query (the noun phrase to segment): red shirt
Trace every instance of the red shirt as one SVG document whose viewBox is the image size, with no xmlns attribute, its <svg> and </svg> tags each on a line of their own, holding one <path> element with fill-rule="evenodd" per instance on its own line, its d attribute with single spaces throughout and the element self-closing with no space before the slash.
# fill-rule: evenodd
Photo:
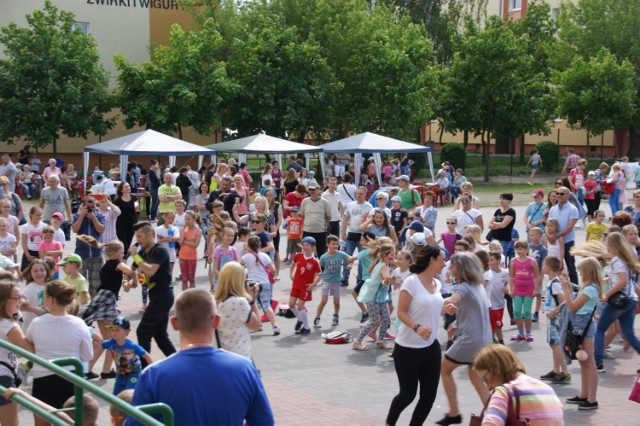
<svg viewBox="0 0 640 426">
<path fill-rule="evenodd" d="M 294 274 L 293 285 L 296 286 L 304 286 L 313 283 L 315 275 L 321 272 L 320 264 L 315 257 L 306 258 L 304 253 L 297 253 L 293 259 L 293 263 L 296 264 L 296 269 Z"/>
<path fill-rule="evenodd" d="M 588 180 L 584 182 L 584 186 L 586 191 L 585 197 L 583 198 L 590 200 L 595 199 L 595 192 L 597 188 L 597 183 L 594 181 Z"/>
<path fill-rule="evenodd" d="M 289 202 L 288 206 L 291 208 L 295 206 L 300 207 L 302 202 L 304 198 L 304 196 L 298 198 L 295 191 L 289 193 L 285 196 L 285 200 Z M 290 210 L 284 210 L 283 216 L 286 218 L 290 216 Z"/>
</svg>

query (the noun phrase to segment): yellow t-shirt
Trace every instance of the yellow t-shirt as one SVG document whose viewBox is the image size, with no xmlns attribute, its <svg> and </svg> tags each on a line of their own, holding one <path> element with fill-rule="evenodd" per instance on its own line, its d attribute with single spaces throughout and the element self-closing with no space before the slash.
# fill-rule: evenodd
<svg viewBox="0 0 640 426">
<path fill-rule="evenodd" d="M 588 241 L 595 240 L 601 240 L 603 236 L 604 231 L 605 231 L 607 227 L 608 226 L 603 223 L 599 225 L 595 222 L 591 222 L 586 228 L 586 231 L 588 235 Z"/>
<path fill-rule="evenodd" d="M 179 187 L 175 185 L 167 186 L 165 183 L 158 188 L 158 196 L 165 195 L 163 196 L 182 195 Z M 159 202 L 158 213 L 164 213 L 169 211 L 176 212 L 175 205 L 175 201 L 171 201 Z"/>
<path fill-rule="evenodd" d="M 73 286 L 76 290 L 76 294 L 78 297 L 84 292 L 89 292 L 88 282 L 83 275 L 80 274 L 74 279 L 67 275 L 64 279 L 65 282 Z"/>
</svg>

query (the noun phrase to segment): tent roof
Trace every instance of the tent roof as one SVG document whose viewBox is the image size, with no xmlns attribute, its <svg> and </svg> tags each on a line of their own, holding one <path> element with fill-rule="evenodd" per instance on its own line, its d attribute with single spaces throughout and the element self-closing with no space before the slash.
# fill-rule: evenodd
<svg viewBox="0 0 640 426">
<path fill-rule="evenodd" d="M 84 151 L 86 152 L 113 155 L 162 155 L 175 156 L 198 155 L 210 155 L 214 153 L 214 150 L 175 138 L 152 130 L 145 130 L 140 132 L 135 133 L 93 145 L 85 146 Z"/>
<path fill-rule="evenodd" d="M 389 152 L 393 153 L 408 152 L 432 152 L 431 148 L 416 144 L 406 142 L 369 132 L 365 132 L 357 135 L 321 145 L 323 152 L 332 153 L 384 153 Z"/>
<path fill-rule="evenodd" d="M 226 142 L 209 145 L 205 146 L 219 152 L 229 152 L 251 154 L 277 154 L 322 152 L 321 147 L 314 146 L 286 140 L 262 134 L 250 136 Z"/>
</svg>

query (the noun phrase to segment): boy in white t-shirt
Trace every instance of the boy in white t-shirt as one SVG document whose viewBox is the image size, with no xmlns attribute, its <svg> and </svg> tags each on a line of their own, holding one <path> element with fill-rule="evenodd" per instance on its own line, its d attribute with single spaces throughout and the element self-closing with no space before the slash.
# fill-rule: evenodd
<svg viewBox="0 0 640 426">
<path fill-rule="evenodd" d="M 546 257 L 543 263 L 542 273 L 547 275 L 549 280 L 545 288 L 545 305 L 544 307 L 547 318 L 547 341 L 552 351 L 553 361 L 553 369 L 548 373 L 539 378 L 543 380 L 549 380 L 557 384 L 567 384 L 571 382 L 571 376 L 568 372 L 566 363 L 559 344 L 560 330 L 560 326 L 559 321 L 556 315 L 564 301 L 564 296 L 561 284 L 558 275 L 562 271 L 563 261 L 557 257 L 552 255 Z"/>
<path fill-rule="evenodd" d="M 506 268 L 501 268 L 501 253 L 492 251 L 489 255 L 489 270 L 493 273 L 487 289 L 487 293 L 489 297 L 490 307 L 489 313 L 493 336 L 500 344 L 504 344 L 502 329 L 505 303 L 504 295 L 507 290 L 509 276 L 509 272 Z"/>
</svg>

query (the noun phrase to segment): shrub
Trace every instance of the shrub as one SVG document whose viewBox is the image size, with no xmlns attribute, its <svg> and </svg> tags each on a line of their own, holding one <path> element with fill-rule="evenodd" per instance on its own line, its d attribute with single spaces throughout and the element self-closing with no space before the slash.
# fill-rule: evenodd
<svg viewBox="0 0 640 426">
<path fill-rule="evenodd" d="M 536 148 L 541 157 L 542 163 L 542 171 L 552 172 L 557 170 L 558 163 L 560 156 L 559 148 L 555 142 L 549 141 L 540 141 L 536 146 Z"/>
<path fill-rule="evenodd" d="M 442 147 L 440 153 L 440 162 L 443 163 L 447 161 L 456 168 L 466 169 L 466 153 L 465 149 L 463 145 L 459 143 L 448 143 Z"/>
</svg>

